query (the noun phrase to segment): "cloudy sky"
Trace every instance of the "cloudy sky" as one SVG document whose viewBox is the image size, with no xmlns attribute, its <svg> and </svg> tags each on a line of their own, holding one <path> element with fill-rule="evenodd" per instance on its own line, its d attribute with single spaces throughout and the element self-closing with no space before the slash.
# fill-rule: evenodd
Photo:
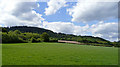
<svg viewBox="0 0 120 67">
<path fill-rule="evenodd" d="M 105 2 L 105 0 L 104 1 L 100 0 L 93 1 L 91 0 L 80 0 L 73 2 L 75 1 L 67 0 L 48 0 L 45 2 L 35 0 L 32 0 L 32 2 L 27 0 L 26 2 L 19 0 L 0 0 L 0 26 L 22 26 L 20 25 L 28 26 L 32 26 L 44 28 L 51 30 L 55 32 L 60 32 L 68 34 L 83 35 L 99 37 L 112 41 L 117 41 L 118 39 L 118 0 L 114 0 L 114 2 L 111 0 Z"/>
</svg>

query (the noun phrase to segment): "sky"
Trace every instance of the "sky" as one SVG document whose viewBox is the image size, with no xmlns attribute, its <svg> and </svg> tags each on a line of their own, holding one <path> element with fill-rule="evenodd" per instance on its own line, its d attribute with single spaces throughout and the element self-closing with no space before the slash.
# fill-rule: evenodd
<svg viewBox="0 0 120 67">
<path fill-rule="evenodd" d="M 120 0 L 93 0 L 78 0 L 74 1 L 70 0 L 49 0 L 45 2 L 34 0 L 31 1 L 27 0 L 27 2 L 19 0 L 0 0 L 0 26 L 4 27 L 11 26 L 31 26 L 43 28 L 51 30 L 58 33 L 61 32 L 61 33 L 72 34 L 76 35 L 89 36 L 100 37 L 110 41 L 118 41 L 118 1 Z"/>
</svg>

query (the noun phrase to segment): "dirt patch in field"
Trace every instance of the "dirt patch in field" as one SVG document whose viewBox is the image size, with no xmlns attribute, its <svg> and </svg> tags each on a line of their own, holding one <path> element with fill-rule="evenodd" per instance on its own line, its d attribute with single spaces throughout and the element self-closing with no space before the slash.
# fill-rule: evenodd
<svg viewBox="0 0 120 67">
<path fill-rule="evenodd" d="M 81 43 L 76 41 L 70 41 L 62 40 L 58 40 L 59 43 L 68 43 L 79 44 L 83 45 L 85 43 Z"/>
</svg>

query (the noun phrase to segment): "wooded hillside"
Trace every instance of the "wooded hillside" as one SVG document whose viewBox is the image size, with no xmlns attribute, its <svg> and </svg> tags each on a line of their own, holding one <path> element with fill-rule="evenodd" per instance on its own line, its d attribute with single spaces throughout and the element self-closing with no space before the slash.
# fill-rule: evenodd
<svg viewBox="0 0 120 67">
<path fill-rule="evenodd" d="M 118 43 L 114 42 L 111 42 L 102 38 L 98 37 L 88 36 L 83 36 L 79 35 L 79 36 L 71 34 L 57 33 L 50 30 L 45 29 L 36 27 L 21 26 L 15 26 L 11 27 L 6 27 L 2 28 L 2 30 L 4 33 L 3 34 L 3 38 L 6 36 L 11 36 L 12 39 L 13 35 L 12 37 L 11 34 L 14 35 L 12 34 L 19 35 L 15 37 L 18 37 L 23 40 L 28 40 L 24 42 L 29 42 L 27 41 L 31 39 L 35 40 L 40 40 L 41 37 L 40 37 L 42 33 L 46 32 L 49 36 L 50 41 L 53 42 L 57 42 L 58 40 L 62 40 L 75 41 L 83 43 L 97 45 L 95 44 L 100 45 L 102 44 L 103 45 L 107 44 L 105 45 L 109 45 L 113 46 L 113 45 Z M 19 34 L 14 33 L 12 32 L 16 32 L 16 30 L 20 32 Z M 34 41 L 36 42 L 38 41 Z"/>
</svg>

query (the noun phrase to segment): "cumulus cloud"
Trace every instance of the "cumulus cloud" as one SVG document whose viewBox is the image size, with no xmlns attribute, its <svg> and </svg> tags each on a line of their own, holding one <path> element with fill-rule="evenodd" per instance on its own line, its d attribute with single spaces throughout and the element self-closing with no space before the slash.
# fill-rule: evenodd
<svg viewBox="0 0 120 67">
<path fill-rule="evenodd" d="M 21 2 L 20 0 L 16 1 L 18 0 L 12 0 L 12 4 L 11 2 L 10 4 L 11 0 L 7 1 L 9 0 L 1 0 L 0 5 L 0 18 L 1 16 L 0 20 L 0 24 L 4 26 L 10 26 L 19 25 L 23 25 L 36 26 L 41 24 L 42 23 L 40 22 L 45 20 L 43 19 L 41 14 L 35 12 L 34 9 L 40 6 L 36 5 L 38 4 L 34 2 Z"/>
<path fill-rule="evenodd" d="M 117 18 L 119 17 L 117 17 L 118 13 L 117 10 L 118 12 L 118 2 L 105 2 L 102 0 L 104 2 L 101 2 L 101 0 L 98 0 L 94 2 L 91 1 L 90 3 L 90 0 L 79 0 L 79 1 L 76 5 L 71 8 L 67 9 L 67 10 L 70 16 L 71 15 L 72 16 L 72 20 L 70 21 L 77 22 L 83 22 L 96 21 L 100 21 L 112 19 Z"/>
<path fill-rule="evenodd" d="M 81 26 L 74 25 L 73 23 L 67 22 L 44 22 L 43 24 L 43 28 L 46 28 L 54 31 L 55 32 L 60 32 L 69 34 L 82 35 L 87 35 L 87 33 L 89 30 L 89 25 Z"/>
<path fill-rule="evenodd" d="M 91 27 L 91 31 L 93 35 L 94 36 L 101 37 L 111 41 L 117 41 L 118 39 L 118 23 L 114 22 L 108 23 L 104 23 L 103 21 L 96 24 L 93 24 Z"/>
<path fill-rule="evenodd" d="M 51 1 L 47 2 L 48 6 L 48 8 L 45 8 L 45 14 L 48 15 L 54 14 L 61 8 L 66 6 L 66 1 L 64 0 L 49 0 Z"/>
</svg>

